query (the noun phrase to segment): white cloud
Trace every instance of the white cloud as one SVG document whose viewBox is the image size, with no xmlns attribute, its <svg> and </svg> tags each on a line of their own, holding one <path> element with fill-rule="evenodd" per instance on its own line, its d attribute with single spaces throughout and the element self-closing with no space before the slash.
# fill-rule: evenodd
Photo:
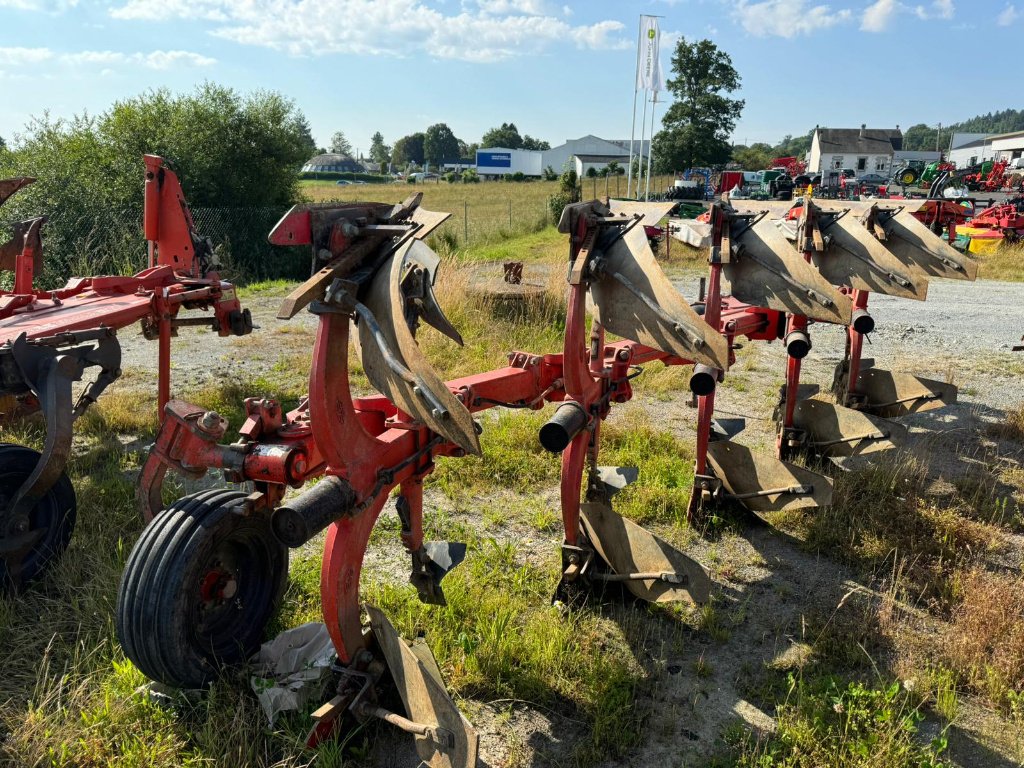
<svg viewBox="0 0 1024 768">
<path fill-rule="evenodd" d="M 146 67 L 157 70 L 166 70 L 176 66 L 203 67 L 208 67 L 216 64 L 216 59 L 204 56 L 193 52 L 177 50 L 165 51 L 158 50 L 145 54 L 134 54 L 135 57 L 142 57 L 137 60 Z"/>
<path fill-rule="evenodd" d="M 52 51 L 46 48 L 6 47 L 0 47 L 0 66 L 7 67 L 32 66 L 52 59 L 54 55 Z"/>
<path fill-rule="evenodd" d="M 198 0 L 194 2 L 187 0 L 129 0 L 123 6 L 110 8 L 110 15 L 116 18 L 130 20 L 148 20 L 153 21 L 177 18 L 210 20 L 215 21 L 227 21 L 229 17 L 221 7 L 227 7 L 228 3 L 217 0 Z"/>
<path fill-rule="evenodd" d="M 165 20 L 170 19 L 204 20 L 212 23 L 211 34 L 242 44 L 262 46 L 301 56 L 335 53 L 402 56 L 413 53 L 476 62 L 488 62 L 537 53 L 570 40 L 579 48 L 600 49 L 628 49 L 633 42 L 622 34 L 625 28 L 620 21 L 607 20 L 587 25 L 573 25 L 560 16 L 563 11 L 546 0 L 463 0 L 457 12 L 434 7 L 422 0 L 192 0 L 126 0 L 110 9 L 111 16 L 123 19 Z"/>
<path fill-rule="evenodd" d="M 936 18 L 944 19 L 948 20 L 953 18 L 955 14 L 955 8 L 953 0 L 933 0 L 930 7 L 919 5 L 915 7 L 914 11 L 919 18 L 926 20 Z"/>
<path fill-rule="evenodd" d="M 546 15 L 553 12 L 545 0 L 475 0 L 475 4 L 481 12 L 491 15 L 521 14 L 530 15 Z"/>
<path fill-rule="evenodd" d="M 54 63 L 74 67 L 98 66 L 104 68 L 101 74 L 107 74 L 111 67 L 128 65 L 139 66 L 156 70 L 164 70 L 176 66 L 206 67 L 215 64 L 216 60 L 196 53 L 185 51 L 160 51 L 128 53 L 112 51 L 85 51 L 57 53 L 47 48 L 34 48 L 0 47 L 0 66 L 9 69 L 31 67 L 46 63 Z"/>
<path fill-rule="evenodd" d="M 997 22 L 999 26 L 1009 26 L 1013 24 L 1020 15 L 1013 4 L 1008 4 L 1006 8 L 998 15 Z"/>
<path fill-rule="evenodd" d="M 757 37 L 776 36 L 790 39 L 804 34 L 808 35 L 847 22 L 851 17 L 851 12 L 846 9 L 837 10 L 827 5 L 817 5 L 808 7 L 806 0 L 763 0 L 759 2 L 748 0 L 739 0 L 732 13 L 733 18 L 740 23 L 748 33 Z"/>
<path fill-rule="evenodd" d="M 897 4 L 896 0 L 877 0 L 866 8 L 863 14 L 860 28 L 865 31 L 874 32 L 882 32 L 886 30 L 897 9 Z"/>
</svg>

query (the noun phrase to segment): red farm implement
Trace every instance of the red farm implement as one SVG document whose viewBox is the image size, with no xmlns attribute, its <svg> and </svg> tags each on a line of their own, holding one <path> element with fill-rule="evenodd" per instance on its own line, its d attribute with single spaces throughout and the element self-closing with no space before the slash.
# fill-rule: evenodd
<svg viewBox="0 0 1024 768">
<path fill-rule="evenodd" d="M 241 310 L 232 285 L 219 279 L 210 242 L 196 233 L 177 178 L 158 156 L 145 156 L 145 202 L 143 228 L 149 251 L 149 267 L 135 276 L 72 277 L 63 288 L 42 291 L 33 285 L 43 266 L 43 217 L 15 224 L 13 239 L 0 247 L 0 270 L 13 272 L 13 289 L 0 291 L 0 404 L 7 417 L 40 411 L 46 423 L 46 437 L 42 454 L 19 445 L 0 444 L 0 588 L 12 589 L 38 576 L 67 545 L 73 529 L 77 507 L 74 491 L 64 471 L 70 453 L 74 421 L 120 376 L 121 350 L 116 331 L 139 322 L 145 337 L 158 340 L 158 398 L 161 410 L 170 398 L 170 342 L 178 327 L 193 325 L 209 326 L 221 336 L 247 334 L 252 327 L 248 312 Z M 34 179 L 22 178 L 0 182 L 0 203 Z M 96 373 L 75 401 L 72 388 L 90 368 Z M 200 310 L 206 315 L 179 318 L 181 310 Z"/>
<path fill-rule="evenodd" d="M 435 661 L 423 645 L 407 646 L 379 610 L 367 605 L 368 629 L 361 620 L 360 573 L 371 532 L 393 493 L 401 541 L 411 560 L 410 579 L 424 603 L 444 604 L 441 579 L 466 556 L 462 543 L 424 541 L 424 482 L 437 459 L 478 453 L 487 433 L 474 414 L 495 407 L 539 409 L 551 401 L 559 405 L 538 436 L 544 448 L 562 454 L 563 593 L 616 581 L 647 601 L 705 600 L 711 584 L 700 565 L 612 510 L 609 497 L 633 478 L 626 468 L 599 466 L 600 427 L 614 405 L 632 398 L 631 381 L 638 365 L 654 360 L 717 369 L 727 367 L 728 343 L 681 298 L 653 259 L 640 215 L 624 215 L 595 202 L 568 207 L 559 228 L 570 236 L 567 315 L 563 349 L 559 353 L 510 352 L 505 366 L 445 383 L 421 353 L 414 333 L 426 322 L 460 344 L 459 334 L 444 317 L 432 294 L 438 259 L 422 240 L 448 217 L 421 209 L 418 195 L 398 206 L 371 204 L 301 206 L 288 213 L 271 233 L 272 243 L 313 246 L 315 274 L 286 300 L 278 316 L 286 319 L 307 306 L 318 318 L 307 397 L 288 414 L 276 402 L 251 397 L 239 441 L 223 444 L 228 425 L 218 414 L 173 400 L 140 481 L 140 501 L 154 517 L 131 553 L 119 591 L 116 629 L 127 656 L 150 677 L 178 687 L 195 687 L 213 678 L 219 665 L 243 661 L 255 650 L 280 597 L 287 573 L 288 548 L 301 547 L 326 528 L 321 583 L 323 616 L 338 656 L 336 695 L 317 711 L 309 742 L 316 743 L 344 720 L 383 719 L 415 735 L 418 755 L 431 766 L 476 766 L 477 736 L 444 690 Z M 168 467 L 194 477 L 221 467 L 231 482 L 252 481 L 254 491 L 216 490 L 186 496 L 161 513 L 160 485 Z M 352 344 L 377 395 L 356 398 L 350 390 L 347 358 Z M 384 710 L 379 694 L 387 679 L 395 682 L 407 715 Z M 319 482 L 285 502 L 284 492 L 317 477 Z M 587 331 L 587 296 L 593 301 L 594 322 Z M 606 331 L 631 340 L 606 342 Z"/>
<path fill-rule="evenodd" d="M 977 172 L 965 175 L 962 179 L 970 191 L 985 191 L 989 192 L 1002 190 L 1006 183 L 1006 172 L 1008 163 L 1005 159 L 997 162 L 986 162 Z"/>
<path fill-rule="evenodd" d="M 874 368 L 861 358 L 862 339 L 875 325 L 866 308 L 869 292 L 924 301 L 930 278 L 974 279 L 977 266 L 940 240 L 903 205 L 822 201 L 718 203 L 709 212 L 712 240 L 706 295 L 692 307 L 675 290 L 653 258 L 643 224 L 661 219 L 672 204 L 582 203 L 565 208 L 558 229 L 569 236 L 568 302 L 561 353 L 511 352 L 502 368 L 444 382 L 419 350 L 415 330 L 423 322 L 460 342 L 431 291 L 439 261 L 422 240 L 447 217 L 420 209 L 417 196 L 398 206 L 371 204 L 297 206 L 275 227 L 272 243 L 312 246 L 314 275 L 287 298 L 278 316 L 289 319 L 305 306 L 319 318 L 307 396 L 288 414 L 275 401 L 250 397 L 237 442 L 223 443 L 228 425 L 219 414 L 173 400 L 140 480 L 140 502 L 153 519 L 131 553 L 119 591 L 116 628 L 127 656 L 150 677 L 178 687 L 196 687 L 212 679 L 220 665 L 243 661 L 256 649 L 286 583 L 288 552 L 327 530 L 321 577 L 322 612 L 338 656 L 336 695 L 316 712 L 310 742 L 324 738 L 342 720 L 383 719 L 415 735 L 419 757 L 432 766 L 475 766 L 477 735 L 446 693 L 435 662 L 423 645 L 406 645 L 380 611 L 365 605 L 369 626 L 364 626 L 359 593 L 362 563 L 373 528 L 393 495 L 402 544 L 411 560 L 409 579 L 424 603 L 444 604 L 442 578 L 467 555 L 464 544 L 424 541 L 424 482 L 438 458 L 476 454 L 487 434 L 476 414 L 494 407 L 535 409 L 558 404 L 538 436 L 542 447 L 561 456 L 560 502 L 564 532 L 560 597 L 567 599 L 586 587 L 616 582 L 648 601 L 704 601 L 712 585 L 700 565 L 612 510 L 612 494 L 636 478 L 628 468 L 600 466 L 601 425 L 616 404 L 630 400 L 636 367 L 652 361 L 694 367 L 688 384 L 697 404 L 696 465 L 690 512 L 696 516 L 708 503 L 737 503 L 758 514 L 830 504 L 833 480 L 790 460 L 803 452 L 839 462 L 892 449 L 906 432 L 890 418 L 938 407 L 956 399 L 955 386 Z M 753 341 L 783 341 L 787 372 L 778 405 L 776 455 L 761 455 L 733 439 L 742 425 L 715 417 L 715 396 L 744 337 Z M 848 327 L 845 355 L 837 370 L 834 403 L 800 383 L 801 362 L 811 350 L 812 328 L 820 322 Z M 230 482 L 253 482 L 253 491 L 213 490 L 186 496 L 161 512 L 161 485 L 168 467 L 194 478 L 221 467 Z M 377 395 L 356 398 L 349 388 L 348 354 L 352 344 Z M 395 684 L 407 714 L 385 710 L 381 693 L 389 679 Z M 286 501 L 284 491 L 320 481 Z"/>
<path fill-rule="evenodd" d="M 875 326 L 866 306 L 870 292 L 924 301 L 929 278 L 976 279 L 977 264 L 938 238 L 914 217 L 912 208 L 889 204 L 805 200 L 792 204 L 741 201 L 715 205 L 710 216 L 713 232 L 709 283 L 703 317 L 730 339 L 743 335 L 752 340 L 782 339 L 787 353 L 785 381 L 776 410 L 777 458 L 761 456 L 731 439 L 743 426 L 735 420 L 714 420 L 714 384 L 727 373 L 716 372 L 698 389 L 697 455 L 691 513 L 716 500 L 733 500 L 757 513 L 824 505 L 830 502 L 831 482 L 827 477 L 784 460 L 805 453 L 843 463 L 850 459 L 891 449 L 901 444 L 906 430 L 890 418 L 940 407 L 956 400 L 956 389 L 953 385 L 880 369 L 861 359 L 863 339 Z M 800 385 L 802 359 L 810 352 L 812 326 L 824 322 L 848 326 L 844 359 L 837 367 L 834 384 L 835 403 L 817 395 L 817 387 Z"/>
</svg>

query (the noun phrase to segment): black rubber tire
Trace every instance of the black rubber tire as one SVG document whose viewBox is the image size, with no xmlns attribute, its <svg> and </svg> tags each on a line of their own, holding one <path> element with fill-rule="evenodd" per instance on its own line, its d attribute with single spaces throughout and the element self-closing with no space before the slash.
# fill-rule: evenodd
<svg viewBox="0 0 1024 768">
<path fill-rule="evenodd" d="M 913 169 L 908 169 L 903 171 L 899 175 L 899 183 L 903 186 L 909 186 L 915 183 L 919 177 L 919 174 Z"/>
<path fill-rule="evenodd" d="M 153 519 L 134 546 L 121 579 L 116 610 L 116 632 L 126 655 L 148 677 L 175 688 L 200 688 L 215 678 L 220 667 L 246 661 L 259 647 L 267 625 L 278 608 L 287 581 L 288 549 L 273 536 L 268 515 L 257 514 L 242 516 L 230 510 L 247 496 L 243 491 L 223 490 L 206 491 L 183 497 Z"/>
<path fill-rule="evenodd" d="M 8 562 L 0 556 L 0 594 L 13 592 L 43 575 L 51 563 L 66 550 L 74 528 L 77 516 L 77 502 L 74 488 L 66 473 L 62 472 L 58 480 L 31 512 L 31 525 L 33 529 L 44 527 L 46 531 L 41 539 L 21 561 L 16 579 L 11 576 Z M 4 506 L 34 469 L 41 454 L 34 450 L 21 445 L 0 443 L 0 509 Z"/>
</svg>

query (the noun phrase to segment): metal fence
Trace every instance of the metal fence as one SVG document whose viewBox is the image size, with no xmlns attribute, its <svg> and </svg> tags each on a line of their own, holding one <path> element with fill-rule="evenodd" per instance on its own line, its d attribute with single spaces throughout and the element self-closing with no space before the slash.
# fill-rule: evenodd
<svg viewBox="0 0 1024 768">
<path fill-rule="evenodd" d="M 43 229 L 44 272 L 38 284 L 44 288 L 62 285 L 69 277 L 102 274 L 134 274 L 147 266 L 147 254 L 141 226 L 142 214 L 140 209 L 124 211 L 107 210 L 73 218 L 59 213 L 50 215 Z M 267 241 L 267 235 L 288 207 L 230 208 L 193 207 L 192 212 L 197 231 L 212 240 L 223 267 L 222 274 L 226 278 L 244 281 L 277 278 L 301 279 L 309 275 L 308 249 L 272 246 Z M 9 237 L 11 221 L 0 222 L 0 240 Z"/>
</svg>

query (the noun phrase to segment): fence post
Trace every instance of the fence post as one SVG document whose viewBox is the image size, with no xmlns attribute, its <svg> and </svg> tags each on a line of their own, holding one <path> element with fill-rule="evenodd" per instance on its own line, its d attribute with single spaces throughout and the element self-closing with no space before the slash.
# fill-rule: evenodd
<svg viewBox="0 0 1024 768">
<path fill-rule="evenodd" d="M 510 231 L 512 227 L 512 199 L 510 196 L 508 203 L 509 225 Z"/>
<path fill-rule="evenodd" d="M 468 245 L 468 201 L 464 200 L 464 242 Z"/>
</svg>

